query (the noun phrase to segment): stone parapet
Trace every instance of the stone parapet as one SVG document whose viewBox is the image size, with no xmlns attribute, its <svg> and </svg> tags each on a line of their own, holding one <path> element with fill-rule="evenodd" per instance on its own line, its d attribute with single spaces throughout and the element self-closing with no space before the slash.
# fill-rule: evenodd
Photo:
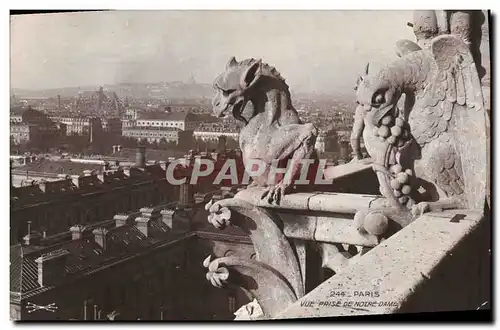
<svg viewBox="0 0 500 330">
<path fill-rule="evenodd" d="M 448 211 L 427 213 L 367 253 L 355 262 L 342 269 L 338 273 L 287 308 L 276 319 L 346 316 L 374 314 L 384 314 L 408 311 L 415 312 L 426 312 L 476 309 L 488 298 L 483 295 L 489 290 L 482 287 L 489 286 L 489 271 L 485 264 L 488 258 L 480 258 L 488 254 L 489 244 L 484 239 L 485 230 L 489 228 L 488 219 L 484 218 L 482 212 L 471 210 L 452 210 Z"/>
<path fill-rule="evenodd" d="M 373 207 L 377 205 L 382 205 L 384 200 L 381 196 L 323 192 L 317 193 L 296 193 L 283 196 L 279 205 L 274 204 L 270 204 L 266 201 L 260 198 L 264 190 L 261 188 L 251 188 L 239 192 L 235 198 L 247 201 L 256 206 L 272 209 L 294 210 L 307 211 L 328 212 L 344 214 L 353 214 L 360 209 Z"/>
</svg>

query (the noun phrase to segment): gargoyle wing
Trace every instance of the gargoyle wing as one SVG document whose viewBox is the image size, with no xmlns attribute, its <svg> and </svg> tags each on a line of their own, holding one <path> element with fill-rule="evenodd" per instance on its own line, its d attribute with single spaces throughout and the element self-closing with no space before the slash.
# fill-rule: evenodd
<svg viewBox="0 0 500 330">
<path fill-rule="evenodd" d="M 396 42 L 396 53 L 398 57 L 402 57 L 412 52 L 421 50 L 420 46 L 414 42 L 406 39 L 403 39 Z"/>
<path fill-rule="evenodd" d="M 486 170 L 487 162 L 486 153 L 487 149 L 486 140 L 486 115 L 480 82 L 474 60 L 467 45 L 460 38 L 450 35 L 443 35 L 433 39 L 431 47 L 432 56 L 435 62 L 431 64 L 436 72 L 430 76 L 426 90 L 417 98 L 421 108 L 411 113 L 412 133 L 417 142 L 423 147 L 427 143 L 437 138 L 444 132 L 448 131 L 454 135 L 454 144 L 461 161 L 466 197 L 470 208 L 483 209 L 486 193 Z"/>
</svg>

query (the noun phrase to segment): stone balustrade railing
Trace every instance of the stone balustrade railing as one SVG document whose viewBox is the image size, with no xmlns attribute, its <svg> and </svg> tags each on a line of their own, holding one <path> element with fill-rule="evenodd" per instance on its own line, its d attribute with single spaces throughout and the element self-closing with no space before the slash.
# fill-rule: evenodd
<svg viewBox="0 0 500 330">
<path fill-rule="evenodd" d="M 355 219 L 356 211 L 383 208 L 384 200 L 381 196 L 337 193 L 294 193 L 283 197 L 278 206 L 261 200 L 262 188 L 250 188 L 239 192 L 235 197 L 208 204 L 207 208 L 211 213 L 209 221 L 221 229 L 228 225 L 238 226 L 248 233 L 256 251 L 257 261 L 226 257 L 213 260 L 209 257 L 204 263 L 208 270 L 207 278 L 216 286 L 222 287 L 228 283 L 235 284 L 244 288 L 256 299 L 251 304 L 258 304 L 263 315 L 246 315 L 251 319 L 336 316 L 390 313 L 406 310 L 412 312 L 451 310 L 457 307 L 478 307 L 486 295 L 477 293 L 477 283 L 486 284 L 489 273 L 483 267 L 488 264 L 488 247 L 484 243 L 485 231 L 488 227 L 482 211 L 468 210 L 452 210 L 425 214 L 401 230 L 388 231 L 379 235 L 360 231 Z M 451 299 L 461 290 L 460 283 L 465 280 L 470 281 L 468 287 L 472 295 L 460 295 L 461 299 Z M 435 300 L 429 292 L 438 288 L 447 297 Z M 324 269 L 330 269 L 335 275 L 326 280 L 322 273 Z M 470 255 L 464 261 L 463 253 Z M 461 280 L 453 282 L 453 276 Z M 470 266 L 478 271 L 471 271 Z"/>
<path fill-rule="evenodd" d="M 488 233 L 490 226 L 481 212 L 469 210 L 451 210 L 441 212 L 427 213 L 367 253 L 355 263 L 350 264 L 279 314 L 276 318 L 295 318 L 345 316 L 406 312 L 415 313 L 441 311 L 474 310 L 489 303 L 490 279 L 490 263 Z"/>
</svg>

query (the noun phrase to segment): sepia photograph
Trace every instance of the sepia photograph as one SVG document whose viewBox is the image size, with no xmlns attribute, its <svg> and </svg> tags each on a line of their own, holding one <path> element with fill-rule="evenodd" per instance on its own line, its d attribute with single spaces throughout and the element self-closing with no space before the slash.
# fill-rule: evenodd
<svg viewBox="0 0 500 330">
<path fill-rule="evenodd" d="M 11 11 L 9 16 L 10 70 L 10 203 L 10 320 L 17 323 L 32 321 L 75 321 L 90 322 L 320 320 L 359 320 L 388 315 L 424 321 L 441 317 L 451 322 L 467 318 L 492 321 L 491 126 L 491 10 L 215 10 L 145 10 Z"/>
</svg>

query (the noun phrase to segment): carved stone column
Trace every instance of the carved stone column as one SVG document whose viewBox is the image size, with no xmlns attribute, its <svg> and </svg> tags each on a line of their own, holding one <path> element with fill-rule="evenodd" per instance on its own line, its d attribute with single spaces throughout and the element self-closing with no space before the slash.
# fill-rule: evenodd
<svg viewBox="0 0 500 330">
<path fill-rule="evenodd" d="M 480 76 L 481 80 L 481 84 L 484 101 L 484 105 L 489 117 L 487 123 L 487 142 L 490 146 L 491 126 L 490 125 L 491 117 L 491 105 L 490 82 L 491 73 L 490 60 L 490 43 L 489 32 L 490 34 L 489 25 L 489 14 L 487 10 L 483 10 L 482 13 L 484 17 L 484 21 L 481 27 L 481 39 L 479 47 L 482 71 L 484 70 L 482 77 Z M 488 202 L 491 206 L 490 196 L 491 184 L 490 179 L 490 172 L 491 152 L 488 148 L 487 157 L 487 178 L 488 176 L 487 195 Z"/>
<path fill-rule="evenodd" d="M 450 33 L 459 36 L 466 44 L 470 46 L 471 42 L 472 32 L 472 20 L 471 13 L 464 11 L 451 11 L 449 14 L 449 25 Z"/>
<path fill-rule="evenodd" d="M 413 13 L 413 29 L 418 43 L 421 48 L 426 49 L 430 46 L 430 42 L 433 37 L 437 36 L 439 31 L 438 26 L 438 19 L 434 10 L 415 10 Z"/>
<path fill-rule="evenodd" d="M 287 305 L 292 303 L 304 295 L 304 284 L 298 259 L 294 250 L 280 227 L 281 220 L 269 211 L 243 200 L 232 198 L 221 200 L 215 203 L 209 202 L 206 207 L 210 214 L 208 220 L 216 227 L 222 229 L 230 224 L 241 228 L 247 233 L 252 241 L 256 254 L 256 260 L 250 259 L 244 259 L 232 256 L 220 258 L 213 260 L 210 255 L 204 262 L 204 266 L 208 269 L 207 278 L 215 287 L 222 287 L 228 285 L 240 287 L 256 299 L 262 310 L 264 318 L 271 318 L 275 316 Z"/>
</svg>

